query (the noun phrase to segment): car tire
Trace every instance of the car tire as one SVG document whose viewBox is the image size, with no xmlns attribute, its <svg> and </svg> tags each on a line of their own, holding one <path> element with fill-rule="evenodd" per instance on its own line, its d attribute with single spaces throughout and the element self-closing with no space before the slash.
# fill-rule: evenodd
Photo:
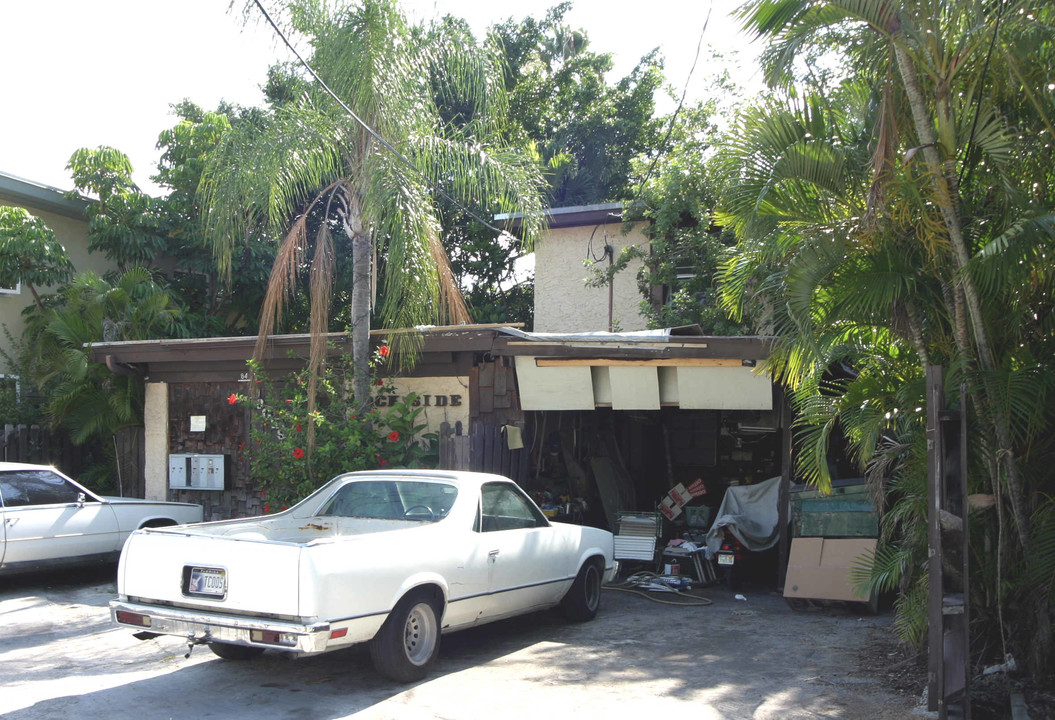
<svg viewBox="0 0 1055 720">
<path fill-rule="evenodd" d="M 599 607 L 602 583 L 602 565 L 596 560 L 588 560 L 580 569 L 571 587 L 561 602 L 561 611 L 567 619 L 577 622 L 591 621 L 596 615 Z"/>
<path fill-rule="evenodd" d="M 407 683 L 421 680 L 427 676 L 435 662 L 439 650 L 441 633 L 439 613 L 433 601 L 420 592 L 403 598 L 395 607 L 370 644 L 371 658 L 376 669 L 382 676 L 398 682 Z"/>
<path fill-rule="evenodd" d="M 213 641 L 208 643 L 208 647 L 214 654 L 223 659 L 228 660 L 236 660 L 240 661 L 253 659 L 263 654 L 264 648 L 252 646 L 235 645 L 233 644 Z"/>
</svg>

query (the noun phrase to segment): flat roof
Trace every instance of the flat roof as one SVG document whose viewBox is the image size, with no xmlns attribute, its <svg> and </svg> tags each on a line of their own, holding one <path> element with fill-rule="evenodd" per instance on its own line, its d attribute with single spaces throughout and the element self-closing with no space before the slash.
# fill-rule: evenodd
<svg viewBox="0 0 1055 720">
<path fill-rule="evenodd" d="M 550 228 L 587 226 L 608 223 L 617 223 L 622 221 L 622 210 L 623 206 L 621 202 L 612 202 L 588 205 L 551 208 L 543 212 Z M 510 222 L 514 228 L 518 228 L 523 217 L 522 213 L 506 213 L 493 216 L 496 222 Z"/>
<path fill-rule="evenodd" d="M 4 172 L 0 172 L 0 202 L 13 203 L 51 212 L 77 219 L 85 219 L 84 211 L 92 203 L 90 199 L 79 196 L 73 198 L 67 197 L 67 192 L 51 186 L 18 177 Z"/>
</svg>

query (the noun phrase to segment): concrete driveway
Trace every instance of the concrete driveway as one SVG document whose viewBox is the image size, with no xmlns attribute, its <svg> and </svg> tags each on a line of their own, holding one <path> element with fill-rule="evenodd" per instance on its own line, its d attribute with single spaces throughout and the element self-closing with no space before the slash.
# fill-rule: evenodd
<svg viewBox="0 0 1055 720">
<path fill-rule="evenodd" d="M 366 649 L 356 648 L 301 660 L 271 652 L 250 662 L 223 661 L 201 646 L 185 659 L 186 646 L 173 637 L 136 641 L 129 630 L 110 626 L 107 604 L 115 592 L 109 571 L 62 582 L 53 576 L 0 581 L 0 715 L 7 720 L 102 718 L 109 720 L 293 719 L 306 720 L 346 718 L 409 720 L 440 718 L 455 720 L 570 718 L 662 718 L 786 720 L 813 719 L 896 720 L 929 715 L 918 710 L 919 698 L 885 688 L 863 663 L 865 647 L 886 646 L 890 615 L 860 616 L 850 612 L 797 613 L 775 594 L 747 589 L 743 602 L 718 586 L 702 593 L 713 602 L 706 607 L 676 607 L 607 589 L 598 619 L 582 625 L 567 624 L 551 613 L 540 613 L 444 637 L 435 674 L 424 682 L 408 686 L 394 684 L 374 674 Z"/>
</svg>

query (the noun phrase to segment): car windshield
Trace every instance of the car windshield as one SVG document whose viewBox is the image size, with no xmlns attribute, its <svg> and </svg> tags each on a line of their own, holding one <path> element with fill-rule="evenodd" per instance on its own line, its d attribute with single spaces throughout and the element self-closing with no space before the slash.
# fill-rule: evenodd
<svg viewBox="0 0 1055 720">
<path fill-rule="evenodd" d="M 446 516 L 455 501 L 458 491 L 456 487 L 446 483 L 411 480 L 363 480 L 344 484 L 323 506 L 317 515 L 382 519 L 402 519 L 435 522 Z"/>
</svg>

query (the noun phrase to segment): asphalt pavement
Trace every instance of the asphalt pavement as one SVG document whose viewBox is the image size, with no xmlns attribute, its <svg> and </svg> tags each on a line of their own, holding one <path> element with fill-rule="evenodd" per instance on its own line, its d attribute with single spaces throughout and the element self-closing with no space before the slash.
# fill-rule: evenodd
<svg viewBox="0 0 1055 720">
<path fill-rule="evenodd" d="M 137 641 L 130 630 L 110 625 L 107 603 L 115 594 L 111 568 L 98 573 L 0 580 L 0 716 L 7 720 L 85 719 L 128 720 L 282 719 L 311 720 L 358 718 L 366 720 L 494 720 L 691 717 L 695 720 L 804 720 L 808 719 L 899 720 L 913 716 L 934 717 L 920 709 L 920 698 L 885 686 L 871 663 L 877 647 L 890 647 L 890 614 L 864 615 L 845 610 L 804 613 L 791 610 L 778 594 L 762 589 L 744 589 L 741 601 L 721 586 L 696 591 L 711 604 L 685 608 L 610 589 L 604 591 L 600 615 L 592 622 L 571 625 L 552 612 L 537 613 L 445 636 L 434 675 L 418 684 L 400 685 L 378 677 L 363 646 L 304 659 L 270 651 L 254 661 L 223 661 L 201 646 L 185 658 L 186 645 L 173 636 Z M 654 592 L 649 597 L 670 602 L 674 599 Z"/>
</svg>

